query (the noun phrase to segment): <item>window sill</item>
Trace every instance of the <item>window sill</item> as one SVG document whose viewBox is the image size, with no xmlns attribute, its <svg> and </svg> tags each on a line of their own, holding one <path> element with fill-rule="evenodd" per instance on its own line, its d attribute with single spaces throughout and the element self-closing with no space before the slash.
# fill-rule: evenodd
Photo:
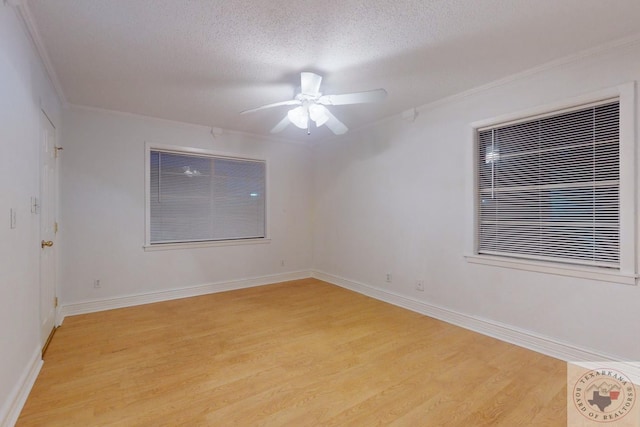
<svg viewBox="0 0 640 427">
<path fill-rule="evenodd" d="M 159 251 L 181 249 L 191 249 L 212 247 L 245 245 L 266 244 L 270 243 L 272 239 L 264 238 L 258 238 L 256 239 L 243 239 L 233 240 L 213 241 L 195 242 L 175 243 L 153 244 L 145 244 L 143 247 L 144 251 Z"/>
<path fill-rule="evenodd" d="M 614 270 L 609 271 L 605 269 L 565 265 L 533 261 L 507 258 L 487 255 L 469 254 L 464 256 L 469 263 L 493 266 L 506 268 L 565 276 L 630 285 L 636 285 L 638 275 L 626 273 Z"/>
</svg>

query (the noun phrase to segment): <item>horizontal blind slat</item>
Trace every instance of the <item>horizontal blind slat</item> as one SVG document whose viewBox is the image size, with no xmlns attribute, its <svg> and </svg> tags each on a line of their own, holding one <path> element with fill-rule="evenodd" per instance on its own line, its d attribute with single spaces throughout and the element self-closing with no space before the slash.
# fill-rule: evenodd
<svg viewBox="0 0 640 427">
<path fill-rule="evenodd" d="M 228 240 L 265 237 L 265 162 L 177 152 L 170 152 L 151 150 L 150 157 L 150 243 L 189 242 Z"/>
<path fill-rule="evenodd" d="M 608 267 L 619 266 L 619 102 L 616 101 L 539 119 L 479 131 L 477 141 L 478 252 Z"/>
</svg>

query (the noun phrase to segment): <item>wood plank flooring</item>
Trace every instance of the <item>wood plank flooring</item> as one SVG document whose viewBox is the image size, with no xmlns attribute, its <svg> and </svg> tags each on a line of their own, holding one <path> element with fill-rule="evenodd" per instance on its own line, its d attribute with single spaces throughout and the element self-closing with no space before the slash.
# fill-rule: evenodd
<svg viewBox="0 0 640 427">
<path fill-rule="evenodd" d="M 525 426 L 564 426 L 566 422 L 566 366 L 563 362 L 375 300 L 314 279 L 307 279 L 260 287 L 76 316 L 67 318 L 50 345 L 41 372 L 18 421 L 17 426 L 340 426 Z"/>
</svg>

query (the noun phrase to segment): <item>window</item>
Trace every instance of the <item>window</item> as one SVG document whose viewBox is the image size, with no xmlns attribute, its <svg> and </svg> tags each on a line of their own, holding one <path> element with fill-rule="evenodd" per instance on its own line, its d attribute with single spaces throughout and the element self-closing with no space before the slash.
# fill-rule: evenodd
<svg viewBox="0 0 640 427">
<path fill-rule="evenodd" d="M 220 156 L 199 151 L 182 149 L 161 149 L 150 147 L 148 151 L 147 218 L 147 245 L 156 246 L 181 243 L 233 241 L 253 239 L 264 239 L 266 235 L 265 195 L 266 189 L 266 166 L 264 161 Z"/>
<path fill-rule="evenodd" d="M 599 105 L 519 123 L 478 130 L 478 158 L 478 253 L 510 256 L 596 266 L 619 268 L 619 101 Z"/>
<path fill-rule="evenodd" d="M 635 83 L 630 83 L 567 102 L 472 124 L 473 130 L 473 162 L 467 179 L 470 200 L 475 208 L 468 213 L 467 261 L 475 263 L 630 284 L 635 284 L 637 277 L 636 243 L 635 120 Z"/>
</svg>

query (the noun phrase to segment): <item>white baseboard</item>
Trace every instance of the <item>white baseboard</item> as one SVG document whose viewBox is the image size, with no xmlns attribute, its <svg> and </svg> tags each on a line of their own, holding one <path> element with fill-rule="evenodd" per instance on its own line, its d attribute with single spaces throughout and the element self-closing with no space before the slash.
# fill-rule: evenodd
<svg viewBox="0 0 640 427">
<path fill-rule="evenodd" d="M 0 427 L 10 427 L 14 426 L 21 412 L 43 364 L 41 356 L 41 348 L 37 347 L 34 352 L 18 382 L 15 385 L 8 398 L 0 410 Z"/>
<path fill-rule="evenodd" d="M 82 314 L 152 303 L 196 296 L 220 292 L 265 285 L 292 280 L 297 280 L 311 277 L 311 272 L 308 270 L 303 270 L 265 276 L 205 284 L 196 286 L 163 291 L 98 300 L 69 304 L 63 304 L 60 309 L 58 316 L 58 325 L 62 324 L 66 316 Z"/>
<path fill-rule="evenodd" d="M 623 359 L 611 355 L 603 354 L 590 349 L 585 349 L 509 325 L 469 315 L 414 299 L 358 282 L 319 271 L 313 270 L 312 277 L 409 310 L 479 333 L 565 361 L 601 362 L 606 361 L 619 361 Z"/>
<path fill-rule="evenodd" d="M 424 315 L 458 326 L 565 361 L 581 361 L 585 362 L 608 361 L 619 361 L 623 359 L 614 356 L 583 348 L 506 324 L 473 316 L 421 301 L 362 283 L 316 270 L 310 271 L 304 270 L 266 276 L 206 284 L 192 287 L 107 299 L 62 305 L 59 312 L 58 325 L 68 316 L 95 312 L 214 293 L 265 285 L 292 280 L 296 280 L 312 277 Z"/>
<path fill-rule="evenodd" d="M 116 298 L 83 302 L 60 306 L 60 323 L 67 316 L 164 301 L 271 284 L 285 281 L 296 280 L 312 277 L 406 309 L 516 345 L 566 361 L 581 361 L 586 362 L 617 361 L 622 360 L 613 356 L 599 353 L 589 349 L 585 349 L 528 331 L 497 322 L 468 315 L 354 281 L 319 271 L 308 271 L 307 270 L 208 284 L 191 287 Z M 17 420 L 43 364 L 40 347 L 36 349 L 24 372 L 9 397 L 0 410 L 0 427 L 12 427 Z"/>
</svg>

